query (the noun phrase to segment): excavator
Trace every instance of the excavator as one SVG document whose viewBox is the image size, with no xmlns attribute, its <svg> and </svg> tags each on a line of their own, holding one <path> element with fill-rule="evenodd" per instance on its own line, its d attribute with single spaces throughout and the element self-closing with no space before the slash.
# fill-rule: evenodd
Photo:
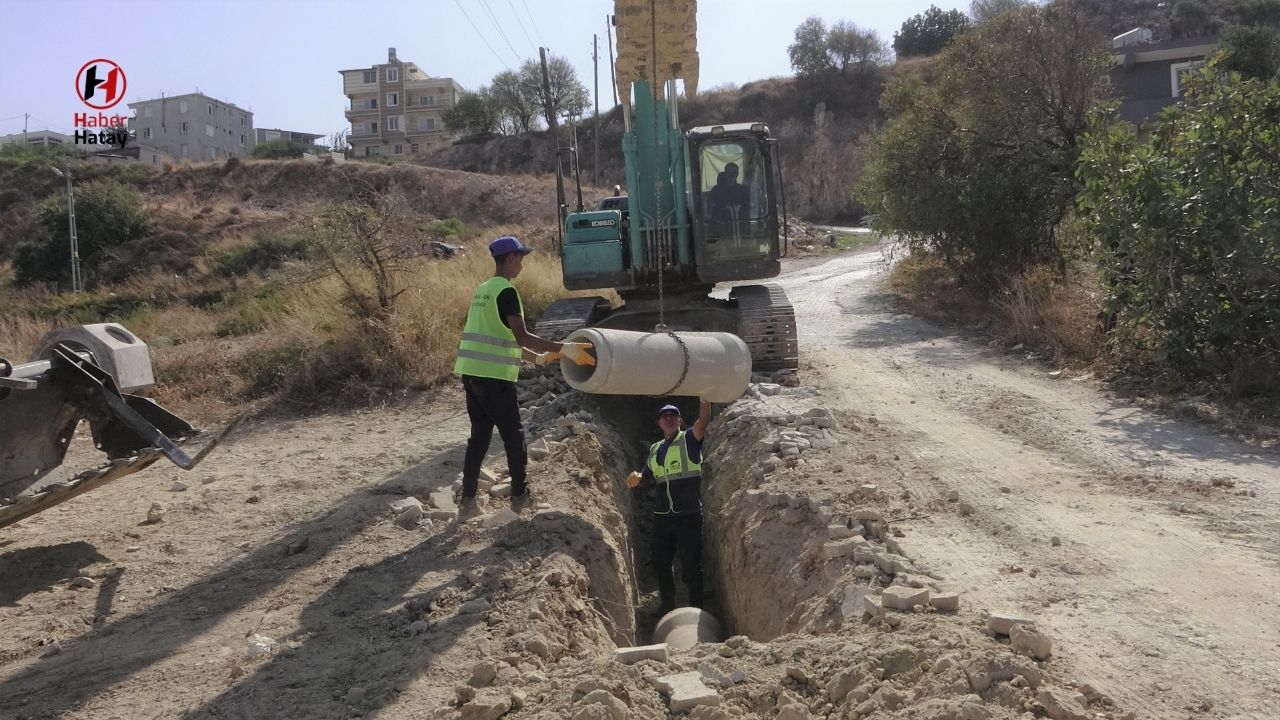
<svg viewBox="0 0 1280 720">
<path fill-rule="evenodd" d="M 111 481 L 145 468 L 163 457 L 187 471 L 195 467 L 239 421 L 230 423 L 195 455 L 188 454 L 180 443 L 199 434 L 199 430 L 152 400 L 136 393 L 155 384 L 148 346 L 119 323 L 102 323 L 56 330 L 45 336 L 29 362 L 17 363 L 0 358 L 0 528 L 9 525 Z M 72 439 L 82 420 L 88 421 L 94 446 L 107 455 L 108 463 L 73 475 L 63 465 Z"/>
<path fill-rule="evenodd" d="M 794 311 L 782 289 L 774 284 L 737 284 L 778 276 L 786 249 L 786 201 L 777 140 L 764 122 L 735 122 L 681 129 L 677 80 L 682 81 L 685 96 L 696 94 L 699 64 L 696 42 L 696 0 L 616 0 L 617 59 L 613 68 L 621 95 L 627 197 L 609 202 L 610 209 L 584 209 L 580 183 L 575 211 L 568 211 L 560 168 L 557 162 L 559 228 L 557 243 L 566 290 L 614 289 L 624 303 L 616 309 L 602 296 L 572 297 L 553 302 L 535 326 L 539 336 L 560 339 L 583 327 L 639 331 L 676 330 L 732 333 L 749 347 L 753 371 L 795 368 L 799 359 Z M 712 296 L 716 283 L 734 283 L 726 298 Z"/>
</svg>

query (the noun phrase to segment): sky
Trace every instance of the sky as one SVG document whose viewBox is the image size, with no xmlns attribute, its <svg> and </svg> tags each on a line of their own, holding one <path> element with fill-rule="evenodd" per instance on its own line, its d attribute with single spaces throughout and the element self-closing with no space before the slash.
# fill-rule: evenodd
<svg viewBox="0 0 1280 720">
<path fill-rule="evenodd" d="M 339 70 L 360 68 L 386 62 L 388 47 L 396 47 L 398 59 L 414 63 L 431 76 L 455 78 L 467 90 L 484 85 L 497 73 L 537 57 L 539 45 L 573 63 L 588 91 L 592 93 L 592 34 L 599 35 L 601 108 L 610 106 L 606 16 L 614 11 L 612 0 L 210 0 L 4 0 L 0 30 L 0 135 L 23 131 L 24 113 L 30 130 L 70 131 L 74 113 L 85 110 L 74 90 L 78 69 L 91 58 L 110 58 L 122 67 L 127 77 L 126 103 L 199 91 L 254 112 L 253 125 L 329 135 L 348 126 Z M 701 89 L 792 74 L 786 51 L 797 25 L 812 15 L 830 22 L 846 20 L 876 31 L 887 44 L 905 19 L 934 5 L 968 11 L 968 1 L 932 0 L 701 0 L 698 4 L 698 41 Z M 109 112 L 129 114 L 124 102 Z"/>
</svg>

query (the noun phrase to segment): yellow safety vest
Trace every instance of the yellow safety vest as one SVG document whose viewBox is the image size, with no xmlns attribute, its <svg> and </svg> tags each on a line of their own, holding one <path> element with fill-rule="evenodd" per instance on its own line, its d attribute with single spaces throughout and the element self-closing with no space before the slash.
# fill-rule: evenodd
<svg viewBox="0 0 1280 720">
<path fill-rule="evenodd" d="M 648 466 L 654 479 L 661 487 L 667 499 L 668 507 L 666 511 L 657 511 L 661 514 L 676 512 L 676 503 L 671 490 L 671 484 L 676 481 L 701 477 L 701 462 L 691 462 L 686 440 L 686 430 L 679 430 L 669 445 L 663 463 L 658 463 L 658 452 L 664 441 L 652 443 L 648 459 Z M 696 495 L 696 485 L 691 488 L 681 488 Z"/>
<path fill-rule="evenodd" d="M 454 368 L 455 374 L 496 379 L 515 382 L 518 378 L 522 350 L 512 330 L 505 325 L 499 315 L 497 300 L 503 290 L 514 287 L 506 278 L 495 276 L 484 282 L 477 288 L 470 307 L 458 351 L 458 356 Z M 523 317 L 523 305 L 517 292 L 520 313 Z"/>
</svg>

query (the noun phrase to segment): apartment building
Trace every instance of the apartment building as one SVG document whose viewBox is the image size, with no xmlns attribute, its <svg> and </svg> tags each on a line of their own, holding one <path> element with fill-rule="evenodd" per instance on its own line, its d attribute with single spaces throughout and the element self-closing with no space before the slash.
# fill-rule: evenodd
<svg viewBox="0 0 1280 720">
<path fill-rule="evenodd" d="M 189 94 L 130 103 L 133 114 L 128 120 L 128 128 L 133 134 L 133 142 L 155 149 L 176 159 L 211 160 L 249 156 L 255 145 L 253 113 L 232 104 L 198 93 Z"/>
<path fill-rule="evenodd" d="M 320 150 L 315 144 L 316 140 L 321 139 L 325 135 L 279 129 L 256 128 L 255 133 L 256 144 L 284 141 L 305 151 L 314 153 Z"/>
<path fill-rule="evenodd" d="M 463 88 L 451 78 L 430 77 L 412 62 L 399 61 L 394 48 L 389 48 L 387 62 L 366 68 L 339 71 L 343 79 L 343 91 L 349 101 L 345 115 L 351 125 L 348 141 L 356 158 L 383 156 L 406 158 L 452 143 L 452 136 L 444 130 L 443 112 L 454 104 Z"/>
<path fill-rule="evenodd" d="M 46 147 L 58 145 L 82 150 L 81 146 L 76 146 L 73 141 L 73 136 L 48 130 L 39 130 L 22 133 L 16 133 L 8 135 L 0 136 L 0 145 L 13 144 L 25 144 L 35 147 Z"/>
</svg>

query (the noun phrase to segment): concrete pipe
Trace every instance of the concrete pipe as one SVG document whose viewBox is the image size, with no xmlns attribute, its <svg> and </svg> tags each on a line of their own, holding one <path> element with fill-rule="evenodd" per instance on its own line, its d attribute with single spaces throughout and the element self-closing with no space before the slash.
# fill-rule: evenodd
<svg viewBox="0 0 1280 720">
<path fill-rule="evenodd" d="M 567 360 L 561 360 L 561 371 L 568 384 L 579 391 L 598 394 L 698 396 L 712 402 L 727 403 L 738 399 L 746 389 L 751 377 L 751 355 L 746 343 L 734 334 L 717 332 L 679 332 L 679 341 L 667 333 L 651 333 L 599 328 L 584 328 L 573 332 L 566 340 L 593 344 L 596 366 L 578 366 Z"/>
<path fill-rule="evenodd" d="M 672 610 L 661 618 L 654 629 L 653 643 L 666 643 L 671 650 L 688 650 L 699 642 L 716 643 L 723 641 L 723 632 L 719 621 L 707 611 L 692 607 L 683 607 Z"/>
</svg>

